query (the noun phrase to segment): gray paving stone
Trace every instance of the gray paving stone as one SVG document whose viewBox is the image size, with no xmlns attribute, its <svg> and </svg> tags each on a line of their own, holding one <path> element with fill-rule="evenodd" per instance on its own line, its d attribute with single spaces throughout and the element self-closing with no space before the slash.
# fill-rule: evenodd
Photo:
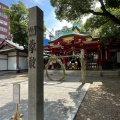
<svg viewBox="0 0 120 120">
<path fill-rule="evenodd" d="M 81 102 L 88 88 L 85 89 L 85 85 L 84 87 L 83 85 L 81 90 L 81 84 L 80 80 L 81 80 L 80 76 L 71 75 L 67 75 L 64 81 L 50 81 L 44 74 L 44 120 L 72 120 L 74 117 L 75 113 L 76 113 Z M 26 74 L 22 73 L 20 74 L 12 73 L 12 75 L 10 74 L 4 74 L 4 78 L 1 73 L 0 78 L 0 120 L 9 120 L 11 117 L 15 112 L 15 104 L 13 101 L 13 83 L 17 83 L 16 82 L 20 83 L 21 91 L 21 99 L 20 103 L 19 108 L 20 113 L 23 114 L 23 120 L 27 120 L 28 118 L 28 83 L 27 72 Z M 52 76 L 55 77 L 55 75 Z"/>
</svg>

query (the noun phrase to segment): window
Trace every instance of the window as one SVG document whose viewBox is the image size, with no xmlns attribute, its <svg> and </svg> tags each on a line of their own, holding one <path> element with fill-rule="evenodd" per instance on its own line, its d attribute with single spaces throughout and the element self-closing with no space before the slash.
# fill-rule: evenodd
<svg viewBox="0 0 120 120">
<path fill-rule="evenodd" d="M 0 27 L 0 31 L 7 32 L 7 29 L 3 27 Z"/>
<path fill-rule="evenodd" d="M 4 9 L 4 6 L 1 6 L 2 9 Z"/>
<path fill-rule="evenodd" d="M 0 16 L 2 16 L 2 17 L 7 19 L 7 15 L 6 15 L 1 12 L 0 11 Z"/>
<path fill-rule="evenodd" d="M 2 9 L 6 8 L 4 6 L 0 5 L 0 8 Z"/>
<path fill-rule="evenodd" d="M 0 34 L 0 38 L 6 39 L 5 38 L 8 36 Z"/>
<path fill-rule="evenodd" d="M 0 23 L 6 25 L 7 25 L 7 21 L 6 23 L 5 21 L 0 19 Z"/>
</svg>

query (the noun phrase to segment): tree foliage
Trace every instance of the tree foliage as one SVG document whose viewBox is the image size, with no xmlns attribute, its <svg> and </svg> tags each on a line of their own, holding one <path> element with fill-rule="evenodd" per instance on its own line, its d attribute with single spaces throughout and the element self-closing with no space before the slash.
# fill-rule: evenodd
<svg viewBox="0 0 120 120">
<path fill-rule="evenodd" d="M 96 15 L 93 16 L 88 19 L 83 27 L 89 34 L 92 34 L 92 36 L 99 36 L 103 42 L 104 41 L 109 40 L 111 38 L 115 37 L 119 39 L 120 39 L 120 25 L 114 23 L 112 20 L 105 16 L 99 16 L 99 17 Z M 116 15 L 117 16 L 119 15 L 120 11 L 120 9 L 117 9 L 113 8 L 108 11 L 111 11 L 111 13 Z"/>
<path fill-rule="evenodd" d="M 64 19 L 68 21 L 74 21 L 83 17 L 84 16 L 91 14 L 92 14 L 90 18 L 87 21 L 84 26 L 84 27 L 81 28 L 82 32 L 86 32 L 94 36 L 100 36 L 102 40 L 105 40 L 110 38 L 113 37 L 117 36 L 119 39 L 120 33 L 120 0 L 51 0 L 51 4 L 54 8 L 55 6 L 55 11 L 57 19 L 61 20 Z M 100 7 L 98 8 L 95 7 L 98 2 L 100 3 Z"/>
<path fill-rule="evenodd" d="M 112 14 L 108 9 L 110 9 L 114 8 L 119 9 L 120 4 L 120 0 L 50 0 L 52 6 L 56 8 L 55 9 L 56 17 L 60 20 L 64 19 L 68 21 L 73 20 L 75 20 L 91 13 L 94 15 L 105 16 L 110 19 L 117 24 L 119 24 L 120 26 L 120 17 L 115 15 L 116 14 Z M 98 1 L 100 3 L 101 7 L 100 6 L 101 11 L 97 11 L 95 7 L 95 6 Z M 115 4 L 112 4 L 113 3 Z"/>
<path fill-rule="evenodd" d="M 10 23 L 10 33 L 11 33 L 13 38 L 13 42 L 18 43 L 18 44 L 23 46 L 25 51 L 27 52 L 28 46 L 28 8 L 26 8 L 26 6 L 20 1 L 18 1 L 18 4 L 11 4 L 11 5 L 10 9 L 4 9 L 4 13 L 9 17 Z M 45 33 L 46 29 L 45 24 L 44 26 L 44 37 L 46 37 Z"/>
<path fill-rule="evenodd" d="M 11 33 L 13 38 L 13 42 L 18 43 L 18 44 L 23 46 L 26 51 L 27 51 L 28 37 L 28 30 L 27 32 L 28 28 L 28 10 L 22 2 L 18 1 L 18 4 L 11 4 L 11 5 L 10 9 L 4 9 L 4 13 L 9 17 L 10 23 L 10 33 Z"/>
</svg>

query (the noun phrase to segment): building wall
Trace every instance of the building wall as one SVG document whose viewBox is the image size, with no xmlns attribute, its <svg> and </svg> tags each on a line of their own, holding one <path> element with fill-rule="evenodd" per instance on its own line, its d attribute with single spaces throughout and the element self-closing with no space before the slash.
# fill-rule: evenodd
<svg viewBox="0 0 120 120">
<path fill-rule="evenodd" d="M 8 70 L 16 70 L 16 57 L 8 57 Z"/>
<path fill-rule="evenodd" d="M 9 55 L 4 55 L 0 54 L 0 70 L 17 70 L 17 60 L 16 62 L 17 58 L 16 52 L 11 52 L 9 53 L 7 54 Z M 19 55 L 19 61 L 18 59 L 19 63 L 19 67 L 21 70 L 28 69 L 27 54 L 22 52 L 20 52 Z"/>
<path fill-rule="evenodd" d="M 0 55 L 0 70 L 7 70 L 7 55 Z"/>
<path fill-rule="evenodd" d="M 22 69 L 28 69 L 27 54 L 23 52 L 19 52 L 19 67 Z"/>
<path fill-rule="evenodd" d="M 0 2 L 0 43 L 6 38 L 10 38 L 10 25 L 8 17 L 4 14 L 3 13 L 3 8 L 8 8 L 9 10 L 9 7 L 4 4 Z"/>
<path fill-rule="evenodd" d="M 8 53 L 8 70 L 16 70 L 16 65 L 17 67 L 16 62 L 16 52 L 12 52 Z"/>
<path fill-rule="evenodd" d="M 19 57 L 19 67 L 22 69 L 28 69 L 27 57 Z"/>
</svg>

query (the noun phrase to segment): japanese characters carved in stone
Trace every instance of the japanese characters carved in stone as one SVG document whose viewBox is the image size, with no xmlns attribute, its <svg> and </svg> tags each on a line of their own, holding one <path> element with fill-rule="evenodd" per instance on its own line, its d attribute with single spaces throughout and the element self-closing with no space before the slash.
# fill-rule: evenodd
<svg viewBox="0 0 120 120">
<path fill-rule="evenodd" d="M 29 57 L 29 68 L 35 68 L 35 66 L 36 58 L 33 57 Z"/>
<path fill-rule="evenodd" d="M 36 44 L 34 40 L 30 40 L 29 49 L 29 50 L 32 54 L 35 49 L 36 51 Z"/>
<path fill-rule="evenodd" d="M 28 35 L 31 36 L 36 34 L 36 26 L 32 26 L 28 28 Z"/>
</svg>

